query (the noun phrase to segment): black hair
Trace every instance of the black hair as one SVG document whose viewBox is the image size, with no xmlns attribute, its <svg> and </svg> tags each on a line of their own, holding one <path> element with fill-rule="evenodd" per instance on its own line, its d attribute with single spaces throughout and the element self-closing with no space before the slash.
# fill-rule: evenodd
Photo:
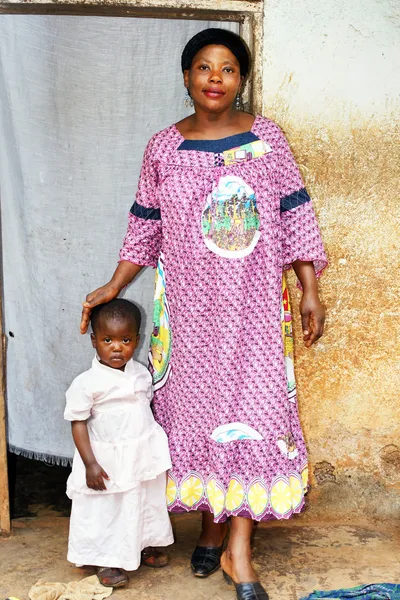
<svg viewBox="0 0 400 600">
<path fill-rule="evenodd" d="M 191 66 L 194 57 L 200 49 L 208 45 L 222 45 L 228 48 L 234 54 L 238 61 L 240 66 L 240 73 L 245 79 L 248 74 L 251 60 L 250 53 L 243 39 L 238 35 L 228 30 L 216 28 L 210 28 L 200 32 L 191 38 L 187 43 L 182 53 L 181 60 L 182 71 L 189 70 Z"/>
<path fill-rule="evenodd" d="M 138 332 L 139 332 L 141 324 L 141 312 L 137 305 L 125 299 L 118 298 L 106 303 L 98 305 L 91 310 L 91 326 L 94 333 L 99 323 L 100 318 L 121 320 L 134 321 Z"/>
</svg>

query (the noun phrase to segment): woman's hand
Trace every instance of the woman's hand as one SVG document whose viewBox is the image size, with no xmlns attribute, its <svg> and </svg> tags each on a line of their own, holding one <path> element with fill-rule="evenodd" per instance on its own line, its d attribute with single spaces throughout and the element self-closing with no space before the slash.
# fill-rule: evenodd
<svg viewBox="0 0 400 600">
<path fill-rule="evenodd" d="M 320 301 L 318 295 L 315 291 L 310 292 L 304 291 L 300 304 L 300 311 L 302 324 L 304 345 L 308 348 L 318 340 L 323 334 L 325 318 L 325 310 Z"/>
<path fill-rule="evenodd" d="M 91 310 L 96 306 L 110 301 L 117 297 L 118 295 L 124 287 L 131 283 L 144 266 L 132 263 L 128 261 L 121 261 L 118 265 L 110 282 L 87 295 L 86 300 L 83 304 L 82 314 L 80 328 L 82 334 L 86 333 L 89 325 Z"/>
<path fill-rule="evenodd" d="M 86 483 L 88 487 L 94 490 L 99 491 L 103 491 L 107 489 L 105 484 L 104 479 L 109 480 L 109 478 L 107 474 L 97 462 L 86 467 Z"/>
<path fill-rule="evenodd" d="M 83 305 L 80 328 L 81 334 L 86 334 L 90 320 L 90 316 L 92 309 L 96 306 L 110 301 L 117 297 L 121 290 L 112 281 L 97 289 L 93 292 L 87 295 L 86 300 Z"/>
</svg>

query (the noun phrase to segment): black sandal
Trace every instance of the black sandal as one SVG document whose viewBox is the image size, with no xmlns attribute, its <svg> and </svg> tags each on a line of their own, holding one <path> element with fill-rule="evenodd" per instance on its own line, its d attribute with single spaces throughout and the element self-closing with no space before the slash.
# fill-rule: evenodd
<svg viewBox="0 0 400 600">
<path fill-rule="evenodd" d="M 191 558 L 191 569 L 196 577 L 204 578 L 209 576 L 216 572 L 221 567 L 220 561 L 223 549 L 223 544 L 219 547 L 208 547 L 196 546 Z"/>
<path fill-rule="evenodd" d="M 269 600 L 269 596 L 263 587 L 259 582 L 246 583 L 242 583 L 236 584 L 228 574 L 223 570 L 223 576 L 225 580 L 228 585 L 234 585 L 236 592 L 236 596 L 237 600 Z"/>
</svg>

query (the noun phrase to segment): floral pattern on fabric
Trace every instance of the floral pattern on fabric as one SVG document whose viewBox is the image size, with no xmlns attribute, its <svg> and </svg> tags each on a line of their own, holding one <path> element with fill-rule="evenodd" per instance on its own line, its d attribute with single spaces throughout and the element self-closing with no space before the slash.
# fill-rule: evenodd
<svg viewBox="0 0 400 600">
<path fill-rule="evenodd" d="M 318 274 L 327 263 L 311 200 L 281 211 L 281 202 L 304 189 L 304 183 L 282 132 L 272 121 L 258 115 L 250 132 L 271 149 L 259 157 L 229 165 L 216 163 L 214 150 L 178 150 L 184 140 L 174 125 L 153 136 L 146 149 L 137 201 L 143 207 L 160 211 L 160 221 L 152 221 L 136 216 L 130 219 L 121 259 L 155 266 L 161 251 L 167 284 L 169 323 L 173 338 L 173 350 L 170 354 L 171 375 L 163 387 L 155 390 L 153 405 L 154 416 L 167 433 L 172 460 L 167 489 L 169 511 L 209 510 L 217 522 L 223 522 L 232 514 L 260 520 L 288 518 L 302 509 L 308 480 L 307 454 L 299 420 L 292 365 L 290 308 L 286 305 L 282 308 L 282 270 L 295 260 L 313 261 Z M 247 187 L 254 193 L 257 222 L 248 228 L 256 242 L 250 251 L 248 238 L 229 239 L 228 228 L 222 239 L 215 240 L 205 214 L 205 207 L 215 211 L 210 221 L 221 216 L 212 204 L 214 190 L 228 181 L 240 181 L 248 199 Z M 238 439 L 216 441 L 211 434 L 221 426 L 238 423 L 258 432 L 261 439 L 237 435 Z M 209 235 L 221 253 L 211 251 L 205 242 Z M 245 232 L 245 220 L 239 210 L 238 232 Z M 233 252 L 244 252 L 230 261 L 222 252 Z"/>
<path fill-rule="evenodd" d="M 301 511 L 304 504 L 304 497 L 307 491 L 308 472 L 306 464 L 300 473 L 292 472 L 287 476 L 281 475 L 276 477 L 269 487 L 263 479 L 258 478 L 245 485 L 239 476 L 233 475 L 226 488 L 215 476 L 211 476 L 205 484 L 200 473 L 192 472 L 183 480 L 182 485 L 178 486 L 172 474 L 168 474 L 167 489 L 167 502 L 169 509 L 175 512 L 182 512 L 182 506 L 187 510 L 198 509 L 211 510 L 216 519 L 223 513 L 227 516 L 240 516 L 257 520 L 276 518 L 288 518 L 292 515 Z"/>
</svg>

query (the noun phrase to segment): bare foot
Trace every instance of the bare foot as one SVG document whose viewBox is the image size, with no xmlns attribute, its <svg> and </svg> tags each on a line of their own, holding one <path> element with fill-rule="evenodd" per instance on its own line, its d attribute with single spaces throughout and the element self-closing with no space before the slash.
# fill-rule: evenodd
<svg viewBox="0 0 400 600">
<path fill-rule="evenodd" d="M 251 555 L 245 552 L 241 554 L 233 555 L 228 549 L 221 555 L 221 566 L 224 572 L 228 574 L 236 584 L 243 583 L 253 583 L 259 581 L 257 574 L 254 570 L 251 563 Z"/>
</svg>

